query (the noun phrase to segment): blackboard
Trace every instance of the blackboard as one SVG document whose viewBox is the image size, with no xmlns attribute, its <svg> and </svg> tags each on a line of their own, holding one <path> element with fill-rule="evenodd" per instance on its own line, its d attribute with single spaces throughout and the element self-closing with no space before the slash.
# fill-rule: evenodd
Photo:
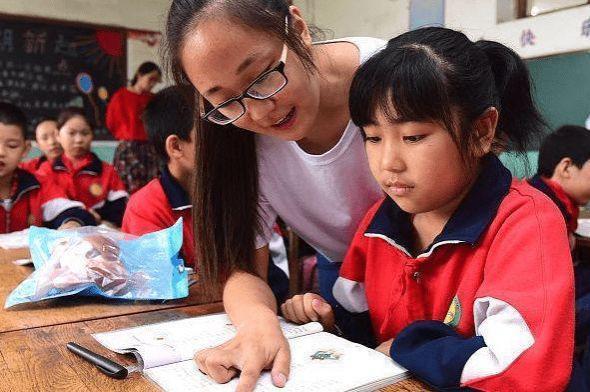
<svg viewBox="0 0 590 392">
<path fill-rule="evenodd" d="M 26 113 L 30 123 L 30 129 L 40 119 L 47 116 L 56 117 L 60 110 L 67 106 L 83 107 L 88 118 L 95 126 L 95 140 L 113 140 L 106 128 L 104 119 L 108 100 L 116 90 L 126 84 L 126 37 L 124 32 L 117 29 L 40 20 L 20 20 L 7 17 L 0 17 L 0 100 L 11 102 L 21 107 Z"/>
<path fill-rule="evenodd" d="M 571 124 L 584 126 L 586 119 L 590 113 L 590 52 L 580 52 L 528 60 L 528 64 L 532 81 L 534 86 L 534 94 L 537 105 L 552 129 L 565 124 Z"/>
</svg>

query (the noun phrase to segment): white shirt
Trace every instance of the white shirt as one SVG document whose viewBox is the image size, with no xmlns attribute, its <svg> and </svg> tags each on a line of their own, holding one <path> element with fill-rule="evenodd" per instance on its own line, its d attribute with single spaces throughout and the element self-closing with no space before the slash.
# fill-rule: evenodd
<svg viewBox="0 0 590 392">
<path fill-rule="evenodd" d="M 256 247 L 260 248 L 270 241 L 277 214 L 305 241 L 333 262 L 341 262 L 360 221 L 371 206 L 383 196 L 382 191 L 370 172 L 360 129 L 350 121 L 337 144 L 330 150 L 320 155 L 311 155 L 302 150 L 297 143 L 263 135 L 256 136 L 259 171 L 260 198 L 259 203 L 259 213 L 262 232 L 257 236 Z M 384 46 L 386 41 L 373 38 L 359 37 L 339 39 L 331 42 L 350 42 L 356 45 L 359 50 L 361 63 Z"/>
</svg>

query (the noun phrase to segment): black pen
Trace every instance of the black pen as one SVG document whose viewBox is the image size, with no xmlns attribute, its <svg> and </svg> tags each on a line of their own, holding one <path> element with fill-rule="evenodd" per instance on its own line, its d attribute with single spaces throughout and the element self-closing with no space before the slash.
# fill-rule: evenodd
<svg viewBox="0 0 590 392">
<path fill-rule="evenodd" d="M 67 349 L 87 361 L 94 365 L 103 373 L 110 377 L 117 379 L 124 379 L 129 375 L 129 370 L 125 367 L 105 357 L 91 351 L 73 342 L 70 342 L 66 344 Z"/>
</svg>

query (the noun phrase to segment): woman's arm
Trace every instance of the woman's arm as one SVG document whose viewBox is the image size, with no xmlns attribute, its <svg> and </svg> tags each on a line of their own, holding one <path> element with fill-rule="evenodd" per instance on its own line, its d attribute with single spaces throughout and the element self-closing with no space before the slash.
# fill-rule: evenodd
<svg viewBox="0 0 590 392">
<path fill-rule="evenodd" d="M 220 383 L 226 383 L 240 372 L 240 380 L 237 388 L 238 392 L 252 392 L 263 369 L 270 368 L 273 382 L 277 387 L 283 387 L 289 375 L 290 365 L 290 352 L 288 343 L 280 329 L 277 314 L 277 305 L 273 294 L 268 284 L 262 279 L 246 272 L 234 272 L 227 281 L 224 289 L 223 298 L 225 309 L 237 330 L 235 338 L 215 348 L 202 351 L 197 354 L 195 358 L 200 369 L 216 381 Z M 256 251 L 255 256 L 256 271 L 261 271 L 268 266 L 269 251 L 267 246 Z"/>
</svg>

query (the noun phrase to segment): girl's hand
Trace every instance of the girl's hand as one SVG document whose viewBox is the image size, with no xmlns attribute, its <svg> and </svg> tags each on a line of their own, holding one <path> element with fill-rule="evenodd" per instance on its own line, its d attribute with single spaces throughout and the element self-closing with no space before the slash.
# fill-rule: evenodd
<svg viewBox="0 0 590 392">
<path fill-rule="evenodd" d="M 288 320 L 299 324 L 303 324 L 308 322 L 315 321 L 320 322 L 326 331 L 332 331 L 334 328 L 334 314 L 331 305 L 326 302 L 321 296 L 311 293 L 307 293 L 303 295 L 297 295 L 285 302 L 281 307 L 282 315 Z"/>
<path fill-rule="evenodd" d="M 389 357 L 390 355 L 390 349 L 393 341 L 393 337 L 392 339 L 386 341 L 380 344 L 375 350 L 380 352 L 384 354 Z"/>
<path fill-rule="evenodd" d="M 89 209 L 88 211 L 92 214 L 96 221 L 97 225 L 101 223 L 102 221 L 102 219 L 100 215 L 93 209 Z"/>
<path fill-rule="evenodd" d="M 277 315 L 263 320 L 259 320 L 254 324 L 241 326 L 238 330 L 235 338 L 217 347 L 198 352 L 194 358 L 200 370 L 219 383 L 226 383 L 240 373 L 239 381 L 236 392 L 250 392 L 254 390 L 262 370 L 271 368 L 271 377 L 274 385 L 278 387 L 284 387 L 289 376 L 290 366 L 290 351 L 288 343 L 279 326 Z"/>
<path fill-rule="evenodd" d="M 82 227 L 82 225 L 78 222 L 73 220 L 69 220 L 58 227 L 58 230 L 70 229 Z"/>
</svg>

